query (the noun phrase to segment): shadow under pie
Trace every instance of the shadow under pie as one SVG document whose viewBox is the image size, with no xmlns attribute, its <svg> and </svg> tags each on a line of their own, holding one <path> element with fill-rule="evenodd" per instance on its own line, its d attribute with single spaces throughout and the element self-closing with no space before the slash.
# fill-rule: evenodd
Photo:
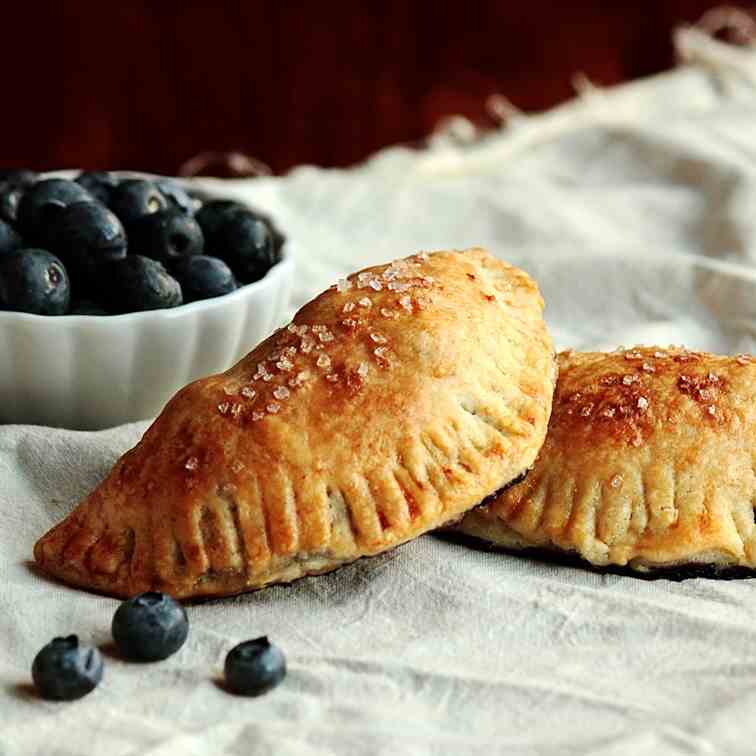
<svg viewBox="0 0 756 756">
<path fill-rule="evenodd" d="M 616 575 L 650 581 L 655 580 L 666 580 L 676 582 L 697 578 L 724 580 L 756 579 L 756 569 L 735 565 L 700 564 L 692 563 L 649 567 L 644 570 L 635 569 L 629 566 L 610 565 L 602 566 L 593 565 L 575 553 L 539 547 L 534 547 L 519 549 L 504 547 L 474 536 L 452 530 L 436 530 L 433 535 L 442 540 L 471 548 L 478 551 L 495 552 L 529 559 L 547 564 L 578 569 L 598 574 Z"/>
</svg>

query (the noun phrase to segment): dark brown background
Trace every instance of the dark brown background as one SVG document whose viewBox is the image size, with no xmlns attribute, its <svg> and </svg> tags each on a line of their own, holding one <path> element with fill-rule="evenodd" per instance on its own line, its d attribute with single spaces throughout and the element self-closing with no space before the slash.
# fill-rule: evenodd
<svg viewBox="0 0 756 756">
<path fill-rule="evenodd" d="M 445 114 L 462 113 L 478 120 L 485 119 L 484 98 L 499 91 L 524 110 L 543 109 L 571 96 L 571 74 L 582 70 L 594 83 L 609 84 L 659 71 L 673 64 L 671 31 L 677 23 L 696 21 L 712 0 L 605 1 L 561 3 L 548 0 L 429 3 L 393 0 L 366 2 L 76 3 L 16 3 L 11 17 L 4 3 L 0 49 L 4 68 L 0 118 L 0 166 L 130 168 L 173 173 L 184 160 L 201 151 L 239 149 L 264 160 L 278 173 L 302 161 L 341 166 L 359 160 L 384 144 L 420 139 Z"/>
</svg>

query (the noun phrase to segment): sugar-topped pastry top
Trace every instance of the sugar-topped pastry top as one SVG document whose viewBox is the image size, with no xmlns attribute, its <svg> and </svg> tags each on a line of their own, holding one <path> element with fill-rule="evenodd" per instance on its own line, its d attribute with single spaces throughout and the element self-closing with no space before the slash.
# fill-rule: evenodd
<svg viewBox="0 0 756 756">
<path fill-rule="evenodd" d="M 120 596 L 155 588 L 180 597 L 230 594 L 329 570 L 360 557 L 384 551 L 462 514 L 531 466 L 545 436 L 556 374 L 552 345 L 542 318 L 543 300 L 530 277 L 479 249 L 422 254 L 350 275 L 304 306 L 289 325 L 274 334 L 228 371 L 190 384 L 173 398 L 136 447 L 122 457 L 102 484 L 35 546 L 35 559 L 47 572 L 76 585 Z"/>
<path fill-rule="evenodd" d="M 560 353 L 560 372 L 547 439 L 526 482 L 509 489 L 488 506 L 467 514 L 458 529 L 507 548 L 546 548 L 574 552 L 596 565 L 619 565 L 644 570 L 702 564 L 723 566 L 756 567 L 756 526 L 753 519 L 756 496 L 756 361 L 749 355 L 727 357 L 677 348 L 637 348 L 607 353 Z"/>
</svg>

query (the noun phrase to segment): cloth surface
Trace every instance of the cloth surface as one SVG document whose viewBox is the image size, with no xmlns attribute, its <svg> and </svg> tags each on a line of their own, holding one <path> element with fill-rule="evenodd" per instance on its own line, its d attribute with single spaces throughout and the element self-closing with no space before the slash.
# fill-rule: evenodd
<svg viewBox="0 0 756 756">
<path fill-rule="evenodd" d="M 756 581 L 642 581 L 475 550 L 428 535 L 385 556 L 359 562 L 334 573 L 232 599 L 190 605 L 190 640 L 176 656 L 156 665 L 125 664 L 108 652 L 109 626 L 117 601 L 56 585 L 35 572 L 30 562 L 33 541 L 89 491 L 146 427 L 143 423 L 97 433 L 79 433 L 22 426 L 0 427 L 0 755 L 163 754 L 581 754 L 752 754 L 756 724 Z M 722 352 L 754 351 L 756 322 L 756 53 L 722 46 L 689 29 L 676 38 L 686 65 L 664 75 L 607 91 L 585 86 L 577 100 L 543 115 L 517 118 L 506 128 L 470 145 L 440 134 L 426 152 L 392 147 L 349 172 L 303 167 L 285 177 L 223 184 L 225 191 L 249 198 L 278 218 L 300 251 L 293 309 L 347 271 L 421 250 L 483 245 L 537 277 L 547 302 L 547 319 L 560 348 L 675 343 Z M 37 699 L 29 685 L 33 655 L 53 636 L 74 633 L 105 648 L 107 669 L 99 689 L 76 704 L 51 704 Z M 280 644 L 288 656 L 289 675 L 282 687 L 259 699 L 234 698 L 218 686 L 225 654 L 237 642 L 264 634 Z"/>
</svg>

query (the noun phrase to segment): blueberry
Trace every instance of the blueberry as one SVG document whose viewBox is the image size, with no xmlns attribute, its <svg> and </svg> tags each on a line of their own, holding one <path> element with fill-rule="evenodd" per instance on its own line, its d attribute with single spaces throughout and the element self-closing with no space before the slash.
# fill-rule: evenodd
<svg viewBox="0 0 756 756">
<path fill-rule="evenodd" d="M 256 696 L 275 688 L 286 676 L 286 660 L 279 647 L 269 642 L 266 636 L 253 640 L 244 642 L 234 647 L 227 655 L 224 668 L 226 685 L 232 692 L 242 695 Z"/>
<path fill-rule="evenodd" d="M 268 225 L 272 235 L 276 252 L 278 252 L 285 242 L 286 238 L 277 227 L 270 216 L 258 210 L 252 210 L 248 207 L 238 202 L 231 200 L 211 200 L 205 202 L 197 212 L 196 217 L 202 228 L 205 236 L 207 249 L 212 249 L 216 242 L 219 229 L 232 216 L 239 212 L 251 212 Z"/>
<path fill-rule="evenodd" d="M 164 210 L 168 207 L 168 202 L 155 183 L 151 181 L 140 179 L 128 179 L 120 182 L 112 193 L 110 205 L 111 210 L 117 215 L 125 227 L 128 228 L 144 216 Z"/>
<path fill-rule="evenodd" d="M 75 283 L 90 282 L 100 264 L 126 257 L 127 248 L 126 236 L 123 227 L 117 217 L 101 203 L 85 202 L 74 204 L 62 209 L 51 221 L 46 232 L 46 246 L 60 258 L 72 273 Z"/>
<path fill-rule="evenodd" d="M 155 182 L 161 192 L 167 200 L 170 206 L 180 210 L 186 214 L 193 215 L 200 204 L 188 194 L 179 183 L 171 179 L 157 179 Z"/>
<path fill-rule="evenodd" d="M 277 227 L 270 216 L 267 214 L 255 209 L 253 213 L 267 224 L 273 238 L 274 246 L 277 253 L 280 250 L 286 240 L 285 236 Z"/>
<path fill-rule="evenodd" d="M 20 248 L 22 243 L 20 235 L 15 231 L 11 225 L 0 219 L 0 254 Z"/>
<path fill-rule="evenodd" d="M 209 249 L 214 245 L 217 234 L 220 228 L 230 217 L 239 212 L 247 212 L 248 208 L 238 202 L 230 200 L 211 200 L 204 203 L 195 216 L 197 221 L 201 227 L 206 241 L 206 245 Z"/>
<path fill-rule="evenodd" d="M 76 179 L 76 183 L 82 186 L 97 200 L 105 205 L 109 205 L 112 193 L 120 181 L 115 174 L 108 172 L 82 171 Z"/>
<path fill-rule="evenodd" d="M 122 603 L 114 615 L 112 623 L 112 635 L 119 652 L 128 659 L 147 661 L 154 661 L 166 659 L 180 649 L 187 637 L 189 629 L 188 619 L 184 608 L 170 596 L 157 592 L 147 592 L 132 598 Z"/>
<path fill-rule="evenodd" d="M 180 285 L 159 262 L 139 255 L 130 255 L 107 264 L 100 269 L 102 304 L 115 313 L 123 313 L 174 307 L 182 304 L 183 299 Z"/>
<path fill-rule="evenodd" d="M 45 227 L 61 209 L 77 202 L 93 201 L 93 197 L 84 188 L 75 182 L 64 179 L 47 179 L 38 182 L 26 190 L 21 199 L 18 208 L 18 225 L 25 238 L 34 240 L 44 236 Z"/>
<path fill-rule="evenodd" d="M 181 285 L 185 303 L 216 297 L 232 292 L 236 289 L 236 282 L 232 272 L 225 262 L 218 258 L 201 255 L 182 258 L 172 265 L 171 272 Z"/>
<path fill-rule="evenodd" d="M 273 238 L 275 251 L 278 260 L 280 260 L 281 255 L 280 254 L 281 249 L 286 241 L 286 237 L 270 220 L 269 224 Z"/>
<path fill-rule="evenodd" d="M 0 182 L 0 218 L 10 224 L 16 224 L 18 217 L 18 208 L 25 189 L 21 187 L 5 182 Z"/>
<path fill-rule="evenodd" d="M 69 314 L 74 315 L 99 316 L 104 316 L 109 315 L 108 311 L 94 301 L 83 299 L 72 302 L 70 309 Z"/>
<path fill-rule="evenodd" d="M 69 701 L 81 698 L 95 689 L 102 679 L 104 667 L 102 657 L 96 648 L 79 645 L 79 640 L 75 634 L 64 638 L 56 637 L 38 652 L 32 664 L 32 677 L 39 694 L 46 699 L 61 701 Z"/>
<path fill-rule="evenodd" d="M 280 260 L 280 252 L 276 249 L 274 239 L 270 228 L 266 222 L 251 212 L 246 211 L 234 213 L 222 223 L 215 236 L 209 252 L 219 257 L 227 262 L 239 280 L 246 283 L 261 279 L 273 265 Z"/>
<path fill-rule="evenodd" d="M 18 212 L 18 208 L 21 199 L 25 191 L 24 187 L 13 184 L 9 182 L 0 182 L 0 219 L 12 224 L 17 223 Z"/>
<path fill-rule="evenodd" d="M 25 312 L 43 315 L 61 315 L 67 312 L 70 299 L 70 284 L 67 272 L 61 261 L 49 252 L 38 249 L 18 249 L 0 256 L 0 309 Z"/>
<path fill-rule="evenodd" d="M 214 243 L 217 233 L 222 225 L 232 216 L 239 212 L 252 213 L 267 224 L 271 231 L 277 251 L 283 244 L 286 238 L 278 229 L 270 216 L 258 210 L 253 210 L 247 206 L 232 200 L 205 200 L 201 207 L 197 212 L 196 217 L 202 228 L 206 241 L 206 246 L 210 247 Z"/>
<path fill-rule="evenodd" d="M 7 183 L 24 188 L 29 186 L 35 182 L 37 177 L 36 173 L 30 170 L 24 169 L 4 169 L 0 171 L 0 182 Z"/>
<path fill-rule="evenodd" d="M 204 240 L 201 229 L 195 219 L 176 209 L 166 209 L 143 217 L 127 228 L 131 250 L 162 262 L 167 262 L 202 253 L 204 245 Z"/>
</svg>

